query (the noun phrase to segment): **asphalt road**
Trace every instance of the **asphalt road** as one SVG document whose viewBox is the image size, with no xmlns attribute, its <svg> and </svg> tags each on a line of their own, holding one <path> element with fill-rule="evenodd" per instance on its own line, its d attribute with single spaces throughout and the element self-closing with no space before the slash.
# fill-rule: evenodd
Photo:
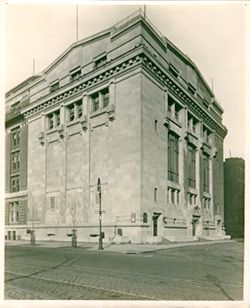
<svg viewBox="0 0 250 308">
<path fill-rule="evenodd" d="M 92 251 L 82 248 L 46 248 L 27 246 L 6 246 L 5 253 L 5 299 L 62 299 L 67 300 L 71 299 L 84 300 L 242 300 L 243 294 L 243 242 L 229 242 L 224 243 L 176 248 L 141 254 L 125 254 L 100 251 Z"/>
</svg>

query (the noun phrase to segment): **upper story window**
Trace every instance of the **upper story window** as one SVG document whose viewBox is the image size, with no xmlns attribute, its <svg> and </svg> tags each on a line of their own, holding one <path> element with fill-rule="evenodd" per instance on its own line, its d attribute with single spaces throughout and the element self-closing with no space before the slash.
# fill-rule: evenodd
<svg viewBox="0 0 250 308">
<path fill-rule="evenodd" d="M 169 132 L 168 139 L 168 178 L 170 181 L 177 182 L 178 184 L 179 176 L 179 139 L 177 135 L 170 133 Z"/>
<path fill-rule="evenodd" d="M 99 93 L 94 93 L 96 94 L 92 95 L 91 99 L 92 99 L 93 112 L 97 111 L 99 108 L 99 104 L 100 106 L 99 101 Z"/>
<path fill-rule="evenodd" d="M 21 107 L 20 105 L 20 101 L 19 101 L 15 103 L 11 106 L 11 111 L 15 113 L 19 111 Z"/>
<path fill-rule="evenodd" d="M 188 183 L 189 187 L 195 188 L 196 186 L 196 151 L 194 147 L 190 145 L 188 147 L 188 162 L 187 160 L 188 166 Z"/>
<path fill-rule="evenodd" d="M 197 134 L 198 132 L 197 126 L 198 128 L 198 123 L 199 121 L 189 113 L 188 114 L 188 128 L 191 133 Z"/>
<path fill-rule="evenodd" d="M 47 129 L 52 129 L 58 127 L 60 124 L 60 110 L 61 109 L 57 110 L 47 115 Z"/>
<path fill-rule="evenodd" d="M 11 192 L 18 192 L 19 190 L 19 175 L 15 175 L 17 176 L 12 176 L 11 179 Z"/>
<path fill-rule="evenodd" d="M 92 107 L 92 111 L 94 112 L 107 107 L 109 104 L 109 99 L 110 101 L 109 94 L 109 89 L 107 88 L 104 89 L 98 92 L 91 95 Z"/>
<path fill-rule="evenodd" d="M 172 75 L 176 78 L 178 78 L 179 74 L 179 72 L 175 66 L 171 64 L 169 66 L 169 70 L 171 74 Z"/>
<path fill-rule="evenodd" d="M 188 90 L 191 94 L 195 95 L 196 93 L 196 88 L 190 83 L 188 83 Z"/>
<path fill-rule="evenodd" d="M 181 116 L 182 106 L 175 101 L 171 96 L 168 96 L 168 113 L 169 117 L 174 119 L 178 122 L 181 123 Z"/>
<path fill-rule="evenodd" d="M 208 143 L 208 144 L 210 143 L 211 131 L 210 132 L 207 128 L 203 126 L 202 135 L 204 142 Z"/>
<path fill-rule="evenodd" d="M 75 68 L 74 70 L 70 71 L 70 79 L 71 81 L 76 80 L 81 77 L 81 68 L 79 67 Z"/>
<path fill-rule="evenodd" d="M 56 81 L 50 84 L 50 91 L 51 93 L 54 92 L 59 89 L 59 81 Z"/>
<path fill-rule="evenodd" d="M 11 154 L 11 171 L 14 172 L 18 171 L 20 167 L 20 151 L 18 151 Z"/>
<path fill-rule="evenodd" d="M 18 201 L 14 201 L 16 202 L 10 202 L 9 205 L 9 222 L 11 223 L 15 223 L 19 221 L 19 205 Z"/>
<path fill-rule="evenodd" d="M 203 162 L 202 166 L 203 176 L 203 191 L 209 193 L 210 187 L 209 182 L 210 178 L 209 173 L 210 168 L 209 167 L 209 157 L 207 155 L 203 155 Z"/>
<path fill-rule="evenodd" d="M 82 117 L 83 112 L 82 109 L 82 100 L 80 100 L 71 104 L 66 107 L 67 113 L 67 121 L 70 122 Z"/>
<path fill-rule="evenodd" d="M 107 107 L 109 104 L 109 89 L 108 88 L 104 89 L 101 93 L 101 94 L 103 97 L 103 108 Z"/>
<path fill-rule="evenodd" d="M 12 148 L 17 147 L 20 145 L 20 129 L 19 127 L 14 129 L 11 132 L 11 146 Z"/>
<path fill-rule="evenodd" d="M 97 68 L 104 65 L 104 63 L 105 65 L 107 61 L 107 57 L 108 56 L 104 55 L 100 57 L 98 57 L 95 61 L 95 67 Z"/>
</svg>

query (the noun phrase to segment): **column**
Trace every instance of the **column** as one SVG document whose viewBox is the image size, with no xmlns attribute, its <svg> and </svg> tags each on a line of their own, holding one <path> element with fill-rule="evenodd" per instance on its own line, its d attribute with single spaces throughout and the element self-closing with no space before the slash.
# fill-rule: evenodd
<svg viewBox="0 0 250 308">
<path fill-rule="evenodd" d="M 110 106 L 114 105 L 115 107 L 116 99 L 116 94 L 115 92 L 116 88 L 115 81 L 111 81 L 109 85 L 109 104 Z"/>
<path fill-rule="evenodd" d="M 66 109 L 64 104 L 61 104 L 60 107 L 60 124 L 64 124 L 65 122 L 65 109 Z"/>
</svg>

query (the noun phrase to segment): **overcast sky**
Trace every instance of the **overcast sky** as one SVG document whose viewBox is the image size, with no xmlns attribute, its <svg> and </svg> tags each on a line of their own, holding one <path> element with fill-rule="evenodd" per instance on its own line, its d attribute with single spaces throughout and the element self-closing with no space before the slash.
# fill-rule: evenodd
<svg viewBox="0 0 250 308">
<path fill-rule="evenodd" d="M 228 128 L 228 134 L 225 140 L 224 153 L 225 158 L 229 157 L 230 150 L 232 157 L 244 157 L 244 42 L 244 4 L 240 3 L 229 4 L 229 3 L 220 4 L 187 5 L 183 2 L 178 5 L 147 5 L 147 16 L 163 35 L 167 37 L 194 61 L 210 86 L 213 78 L 214 91 L 224 110 L 223 124 Z M 32 60 L 36 57 L 36 73 L 40 73 L 71 44 L 76 40 L 76 7 L 67 5 L 34 6 L 24 5 L 6 5 L 6 41 L 5 46 L 6 62 L 5 88 L 8 90 L 32 74 Z M 97 32 L 108 28 L 131 13 L 139 9 L 139 5 L 79 5 L 79 40 Z"/>
</svg>

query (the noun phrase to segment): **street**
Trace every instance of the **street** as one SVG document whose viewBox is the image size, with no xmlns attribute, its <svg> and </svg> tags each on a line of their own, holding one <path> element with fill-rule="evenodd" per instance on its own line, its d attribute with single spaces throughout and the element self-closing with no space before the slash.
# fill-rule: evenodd
<svg viewBox="0 0 250 308">
<path fill-rule="evenodd" d="M 183 247 L 138 254 L 128 254 L 68 247 L 58 248 L 33 247 L 28 245 L 5 246 L 5 299 L 62 299 L 67 300 L 71 299 L 80 300 L 242 300 L 243 294 L 243 242 L 230 241 L 225 243 Z"/>
</svg>

